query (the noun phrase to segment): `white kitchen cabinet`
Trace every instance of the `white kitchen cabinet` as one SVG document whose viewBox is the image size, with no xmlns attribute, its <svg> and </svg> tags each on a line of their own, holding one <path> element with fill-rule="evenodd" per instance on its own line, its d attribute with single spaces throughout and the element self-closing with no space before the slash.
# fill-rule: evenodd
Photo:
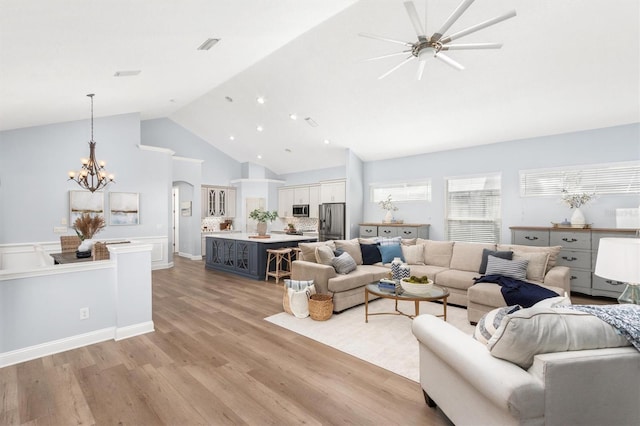
<svg viewBox="0 0 640 426">
<path fill-rule="evenodd" d="M 310 185 L 309 188 L 309 217 L 314 218 L 319 218 L 320 191 L 320 185 Z"/>
<path fill-rule="evenodd" d="M 278 216 L 283 218 L 292 216 L 292 206 L 294 203 L 294 188 L 280 188 L 278 191 Z"/>
<path fill-rule="evenodd" d="M 309 205 L 310 201 L 310 194 L 309 187 L 307 186 L 303 186 L 301 187 L 295 187 L 294 190 L 294 197 L 293 204 Z"/>
<path fill-rule="evenodd" d="M 205 185 L 207 186 L 202 186 L 201 192 L 202 198 L 201 207 L 202 205 L 202 217 L 234 217 L 236 213 L 236 188 L 213 186 Z"/>
<path fill-rule="evenodd" d="M 346 183 L 343 179 L 339 181 L 332 181 L 322 182 L 320 185 L 320 197 L 321 203 L 331 203 L 346 202 Z"/>
</svg>

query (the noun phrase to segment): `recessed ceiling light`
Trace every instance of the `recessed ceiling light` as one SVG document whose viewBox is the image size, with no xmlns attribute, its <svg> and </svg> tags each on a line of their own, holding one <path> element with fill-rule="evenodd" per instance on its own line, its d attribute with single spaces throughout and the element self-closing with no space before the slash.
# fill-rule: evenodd
<svg viewBox="0 0 640 426">
<path fill-rule="evenodd" d="M 262 155 L 258 154 L 257 157 L 258 159 L 262 159 Z"/>
<path fill-rule="evenodd" d="M 255 100 L 260 104 L 264 104 L 265 102 L 265 98 L 260 96 L 261 97 L 259 97 Z"/>
<path fill-rule="evenodd" d="M 311 127 L 316 127 L 319 125 L 310 117 L 306 117 L 305 120 Z"/>
<path fill-rule="evenodd" d="M 330 141 L 327 139 L 325 139 L 324 142 L 324 144 L 330 144 Z"/>
<path fill-rule="evenodd" d="M 229 139 L 232 141 L 236 140 L 234 139 L 236 138 L 232 135 L 228 137 L 230 138 Z"/>
<path fill-rule="evenodd" d="M 262 132 L 263 131 L 263 127 L 260 125 L 259 124 L 256 128 L 256 129 L 258 132 Z"/>
<path fill-rule="evenodd" d="M 297 116 L 295 113 L 293 113 L 289 115 L 290 119 L 295 120 L 297 120 L 298 117 Z"/>
<path fill-rule="evenodd" d="M 206 40 L 196 49 L 199 50 L 208 50 L 210 49 L 221 40 L 219 39 L 214 38 L 210 38 Z"/>
<path fill-rule="evenodd" d="M 122 70 L 124 71 L 119 71 L 115 72 L 114 76 L 117 77 L 125 77 L 136 76 L 140 74 L 141 72 L 141 70 Z"/>
</svg>

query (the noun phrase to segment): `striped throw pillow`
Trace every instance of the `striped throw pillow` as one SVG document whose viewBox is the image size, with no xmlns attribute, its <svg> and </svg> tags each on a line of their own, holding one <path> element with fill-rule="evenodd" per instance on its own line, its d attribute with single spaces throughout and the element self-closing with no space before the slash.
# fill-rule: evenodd
<svg viewBox="0 0 640 426">
<path fill-rule="evenodd" d="M 500 275 L 509 277 L 520 280 L 526 280 L 527 272 L 527 267 L 529 262 L 527 259 L 511 260 L 502 259 L 495 256 L 489 255 L 486 270 L 486 275 Z"/>
<path fill-rule="evenodd" d="M 332 263 L 334 268 L 338 274 L 347 274 L 355 270 L 357 266 L 355 261 L 351 255 L 350 256 L 348 252 L 344 252 L 337 257 L 333 258 Z"/>
</svg>

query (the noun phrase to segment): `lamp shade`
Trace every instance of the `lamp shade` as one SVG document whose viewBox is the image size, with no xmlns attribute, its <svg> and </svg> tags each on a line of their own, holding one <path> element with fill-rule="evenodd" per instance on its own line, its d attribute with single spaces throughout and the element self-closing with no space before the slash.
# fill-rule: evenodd
<svg viewBox="0 0 640 426">
<path fill-rule="evenodd" d="M 640 283 L 640 238 L 600 238 L 595 270 L 595 274 L 603 278 L 626 283 L 631 283 L 636 284 Z"/>
</svg>

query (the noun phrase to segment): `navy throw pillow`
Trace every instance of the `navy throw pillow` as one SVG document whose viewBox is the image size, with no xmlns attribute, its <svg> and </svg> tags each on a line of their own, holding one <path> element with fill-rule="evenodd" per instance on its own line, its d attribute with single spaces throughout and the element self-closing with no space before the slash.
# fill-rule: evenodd
<svg viewBox="0 0 640 426">
<path fill-rule="evenodd" d="M 377 244 L 360 244 L 361 254 L 362 252 L 363 265 L 371 265 L 383 261 Z"/>
</svg>

